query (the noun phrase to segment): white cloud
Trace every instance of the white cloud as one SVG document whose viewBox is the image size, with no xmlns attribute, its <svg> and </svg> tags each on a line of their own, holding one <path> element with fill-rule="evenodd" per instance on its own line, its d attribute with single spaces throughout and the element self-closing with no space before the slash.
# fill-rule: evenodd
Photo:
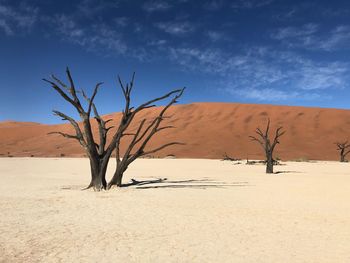
<svg viewBox="0 0 350 263">
<path fill-rule="evenodd" d="M 300 27 L 287 27 L 279 29 L 271 35 L 272 38 L 280 41 L 286 45 L 290 47 L 298 47 L 306 49 L 320 50 L 327 51 L 333 51 L 340 48 L 347 48 L 350 44 L 350 26 L 346 25 L 337 26 L 333 29 L 327 33 L 322 33 L 319 26 L 315 24 L 307 24 Z"/>
<path fill-rule="evenodd" d="M 223 7 L 224 3 L 223 0 L 213 0 L 205 2 L 203 7 L 205 7 L 203 8 L 210 11 L 214 11 L 218 10 Z"/>
<path fill-rule="evenodd" d="M 16 8 L 5 5 L 0 3 L 0 29 L 7 35 L 12 35 L 24 33 L 30 31 L 38 18 L 38 14 L 39 10 L 36 8 L 29 6 L 22 2 Z"/>
<path fill-rule="evenodd" d="M 342 25 L 337 27 L 331 31 L 329 37 L 322 40 L 321 40 L 319 44 L 321 49 L 328 50 L 326 51 L 331 51 L 337 48 L 347 47 L 348 48 L 350 44 L 350 26 L 346 26 Z"/>
<path fill-rule="evenodd" d="M 165 22 L 157 23 L 156 26 L 157 27 L 167 33 L 177 36 L 183 36 L 195 30 L 195 26 L 192 24 L 188 22 L 180 22 L 174 21 L 172 22 Z"/>
<path fill-rule="evenodd" d="M 235 96 L 242 96 L 242 97 L 259 101 L 274 101 L 272 102 L 280 101 L 284 101 L 292 99 L 307 100 L 311 100 L 320 99 L 321 95 L 317 93 L 307 93 L 296 91 L 290 91 L 282 89 L 274 88 L 264 88 L 260 89 L 254 88 L 250 88 L 244 89 L 246 88 L 238 89 L 236 88 L 232 89 L 229 87 L 223 90 Z M 329 98 L 328 96 L 325 98 Z M 323 99 L 326 97 L 322 97 Z"/>
<path fill-rule="evenodd" d="M 168 3 L 164 1 L 156 0 L 152 0 L 154 1 L 150 1 L 146 2 L 143 6 L 143 9 L 148 12 L 165 11 L 171 8 L 171 5 Z"/>
<path fill-rule="evenodd" d="M 157 40 L 153 40 L 149 42 L 148 41 L 148 45 L 153 46 L 160 47 L 164 46 L 167 42 L 167 41 L 163 39 L 159 39 Z"/>
<path fill-rule="evenodd" d="M 221 89 L 227 92 L 249 98 L 260 98 L 260 100 L 278 100 L 302 97 L 313 99 L 319 98 L 319 92 L 326 90 L 333 90 L 340 89 L 350 86 L 350 72 L 349 65 L 345 63 L 335 62 L 331 63 L 317 62 L 302 57 L 292 52 L 280 52 L 267 48 L 252 48 L 241 54 L 234 55 L 215 49 L 200 50 L 196 48 L 174 48 L 170 50 L 170 59 L 184 68 L 184 69 L 219 76 Z"/>
<path fill-rule="evenodd" d="M 102 0 L 104 1 L 96 0 L 81 0 L 78 5 L 79 15 L 83 14 L 85 16 L 90 17 L 96 14 L 106 10 L 108 9 L 115 8 L 119 7 L 119 4 L 120 0 Z"/>
<path fill-rule="evenodd" d="M 331 89 L 334 88 L 346 88 L 348 79 L 344 77 L 349 74 L 349 70 L 346 64 L 334 62 L 329 64 L 316 66 L 311 63 L 305 63 L 302 68 L 299 81 L 297 82 L 300 89 L 309 90 Z"/>
<path fill-rule="evenodd" d="M 77 44 L 85 48 L 90 51 L 98 52 L 107 50 L 115 54 L 123 54 L 127 51 L 127 47 L 123 40 L 121 35 L 116 31 L 112 28 L 104 24 L 96 24 L 90 27 L 83 27 L 78 24 L 72 17 L 68 16 L 61 14 L 63 15 L 58 15 L 52 20 L 56 27 L 63 40 Z"/>
<path fill-rule="evenodd" d="M 300 10 L 296 7 L 293 7 L 287 11 L 283 13 L 276 14 L 275 17 L 278 20 L 290 20 L 294 18 L 298 12 Z"/>
<path fill-rule="evenodd" d="M 235 9 L 250 9 L 257 8 L 269 5 L 273 2 L 275 1 L 273 0 L 237 0 L 232 3 L 231 7 Z"/>
<path fill-rule="evenodd" d="M 278 29 L 275 33 L 270 36 L 275 39 L 280 40 L 284 40 L 292 38 L 299 38 L 302 40 L 306 39 L 318 31 L 318 25 L 310 23 L 310 24 L 303 25 L 302 27 L 287 27 Z M 305 42 L 307 41 L 302 41 Z"/>
<path fill-rule="evenodd" d="M 224 34 L 220 32 L 216 31 L 209 31 L 208 30 L 207 35 L 211 41 L 216 42 L 223 39 L 224 38 Z"/>
<path fill-rule="evenodd" d="M 129 18 L 125 17 L 116 17 L 118 18 L 114 18 L 113 21 L 118 27 L 125 27 L 127 26 L 129 22 Z"/>
<path fill-rule="evenodd" d="M 223 90 L 234 95 L 242 96 L 243 97 L 260 101 L 276 101 L 285 100 L 293 98 L 300 97 L 301 94 L 298 92 L 290 92 L 282 90 L 267 88 L 260 89 L 254 88 L 241 88 L 243 89 L 231 88 L 229 87 Z"/>
</svg>

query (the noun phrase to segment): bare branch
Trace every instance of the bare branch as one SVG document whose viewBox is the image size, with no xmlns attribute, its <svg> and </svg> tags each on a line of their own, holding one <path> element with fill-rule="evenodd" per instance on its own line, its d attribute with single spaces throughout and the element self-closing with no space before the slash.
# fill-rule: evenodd
<svg viewBox="0 0 350 263">
<path fill-rule="evenodd" d="M 249 136 L 249 139 L 250 137 L 252 141 L 256 141 L 260 143 L 262 146 L 263 144 L 263 142 L 257 138 L 253 136 Z"/>
<path fill-rule="evenodd" d="M 161 146 L 157 148 L 147 151 L 142 153 L 142 156 L 154 153 L 159 151 L 170 146 L 175 145 L 185 145 L 185 143 L 177 142 L 170 142 L 172 143 L 168 143 Z"/>
<path fill-rule="evenodd" d="M 161 127 L 157 129 L 158 132 L 162 130 L 168 129 L 172 129 L 177 127 L 173 126 L 170 125 L 168 126 Z"/>
<path fill-rule="evenodd" d="M 79 141 L 80 141 L 80 138 L 78 136 L 74 135 L 67 134 L 62 132 L 49 132 L 48 135 L 57 134 L 70 139 L 75 139 Z"/>
<path fill-rule="evenodd" d="M 183 92 L 184 92 L 185 88 L 181 89 L 174 90 L 162 96 L 151 100 L 141 105 L 135 109 L 135 112 L 139 111 L 148 107 L 152 104 L 156 102 L 164 99 L 167 98 L 172 95 L 178 93 L 177 97 L 176 95 L 176 99 L 177 99 L 182 96 Z M 175 103 L 176 101 L 172 102 Z"/>
<path fill-rule="evenodd" d="M 268 135 L 270 127 L 270 118 L 268 118 L 268 121 L 265 133 L 265 137 L 268 137 Z"/>
<path fill-rule="evenodd" d="M 133 86 L 134 86 L 135 72 L 133 72 L 132 78 L 130 84 L 129 92 L 129 96 L 130 96 Z"/>
<path fill-rule="evenodd" d="M 252 141 L 255 141 L 259 143 L 262 147 L 265 153 L 266 161 L 266 173 L 273 173 L 273 164 L 274 166 L 273 152 L 276 145 L 279 144 L 279 138 L 286 133 L 284 132 L 286 131 L 282 131 L 282 127 L 277 128 L 275 132 L 275 136 L 272 145 L 269 137 L 270 125 L 270 118 L 268 118 L 266 129 L 264 132 L 259 128 L 256 129 L 256 134 L 258 134 L 261 139 L 257 139 L 259 138 L 253 136 L 249 136 L 249 139 L 250 137 Z"/>
<path fill-rule="evenodd" d="M 123 93 L 125 98 L 127 98 L 127 95 L 126 90 L 120 76 L 118 74 L 118 80 Z"/>
<path fill-rule="evenodd" d="M 274 147 L 275 149 L 276 144 L 280 143 L 279 142 L 278 138 L 279 140 L 279 136 L 280 137 L 285 134 L 285 131 L 280 131 L 284 128 L 282 127 L 280 127 L 276 129 L 274 141 L 271 147 L 273 151 Z"/>
<path fill-rule="evenodd" d="M 259 127 L 258 129 L 257 127 L 256 132 L 261 138 L 265 138 L 265 136 Z"/>
<path fill-rule="evenodd" d="M 70 88 L 69 90 L 71 94 L 72 95 L 75 102 L 80 105 L 80 102 L 77 96 L 75 87 L 74 82 L 71 75 L 69 68 L 67 66 L 66 71 L 66 73 L 69 81 L 70 83 Z"/>
<path fill-rule="evenodd" d="M 88 118 L 90 118 L 91 112 L 94 102 L 95 97 L 97 94 L 99 88 L 103 83 L 104 82 L 101 82 L 97 83 L 94 89 L 92 96 L 89 98 L 86 94 L 83 89 L 81 91 L 83 96 L 86 100 L 88 103 L 88 108 L 87 112 Z M 95 109 L 97 108 L 94 105 Z"/>
<path fill-rule="evenodd" d="M 69 92 L 69 89 L 66 84 L 55 76 L 53 75 L 51 75 L 52 80 L 53 79 L 58 83 Z"/>
<path fill-rule="evenodd" d="M 62 118 L 62 120 L 66 120 L 69 121 L 74 128 L 76 132 L 76 135 L 79 139 L 82 144 L 82 145 L 86 146 L 86 143 L 82 132 L 78 124 L 74 119 L 63 113 L 59 111 L 55 110 L 54 109 L 53 114 L 58 116 Z"/>
<path fill-rule="evenodd" d="M 62 97 L 76 108 L 79 109 L 77 108 L 78 106 L 63 90 L 55 83 L 54 82 L 44 78 L 45 79 L 41 79 L 44 81 L 49 83 Z"/>
<path fill-rule="evenodd" d="M 146 119 L 143 119 L 140 123 L 138 128 L 134 135 L 132 140 L 129 144 L 127 149 L 124 155 L 124 157 L 123 159 L 127 160 L 129 157 L 132 150 L 135 146 L 141 139 L 145 134 L 145 132 L 142 134 L 140 138 L 138 138 L 141 131 L 146 121 Z"/>
</svg>

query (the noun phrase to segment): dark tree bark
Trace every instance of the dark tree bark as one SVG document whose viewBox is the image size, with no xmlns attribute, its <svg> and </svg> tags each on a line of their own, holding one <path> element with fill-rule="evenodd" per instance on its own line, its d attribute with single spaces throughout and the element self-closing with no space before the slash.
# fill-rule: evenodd
<svg viewBox="0 0 350 263">
<path fill-rule="evenodd" d="M 69 121 L 75 130 L 75 134 L 69 134 L 57 131 L 49 134 L 58 134 L 67 138 L 77 140 L 84 149 L 90 161 L 91 175 L 91 179 L 90 183 L 86 189 L 91 188 L 97 191 L 109 188 L 114 184 L 121 186 L 122 175 L 132 161 L 144 154 L 143 148 L 140 148 L 137 154 L 133 154 L 131 158 L 127 158 L 121 161 L 117 159 L 117 167 L 116 174 L 108 185 L 106 181 L 106 173 L 108 165 L 112 152 L 116 149 L 119 157 L 119 147 L 121 139 L 125 136 L 130 135 L 125 132 L 137 113 L 148 108 L 154 107 L 154 103 L 172 96 L 175 96 L 166 107 L 167 108 L 178 101 L 175 100 L 182 95 L 184 89 L 173 90 L 163 96 L 149 101 L 136 108 L 130 107 L 130 95 L 134 81 L 134 74 L 130 84 L 124 87 L 119 77 L 119 79 L 126 103 L 122 119 L 108 145 L 107 144 L 108 133 L 113 126 L 107 127 L 107 123 L 113 120 L 111 119 L 105 120 L 100 116 L 94 103 L 98 90 L 102 83 L 98 83 L 95 88 L 91 97 L 87 96 L 84 90 L 77 90 L 68 67 L 66 71 L 69 86 L 52 74 L 50 79 L 42 79 L 51 85 L 61 96 L 65 100 L 71 104 L 76 110 L 80 117 L 81 124 L 79 125 L 77 121 L 71 117 L 59 111 L 53 110 L 54 114 L 60 117 L 64 120 Z M 93 135 L 91 124 L 91 113 L 94 112 L 94 118 L 98 125 L 99 139 L 97 143 Z M 87 105 L 85 110 L 78 94 L 81 94 L 85 100 Z M 145 137 L 146 141 L 145 146 L 150 138 L 147 140 L 148 136 L 144 135 L 141 139 L 134 135 L 137 142 L 141 141 Z M 180 143 L 174 142 L 163 146 L 163 148 Z M 156 132 L 167 127 L 158 128 L 159 124 L 151 127 L 156 127 Z M 159 115 L 156 123 L 161 122 L 163 115 Z M 131 149 L 136 146 L 132 145 Z"/>
<path fill-rule="evenodd" d="M 339 151 L 340 157 L 340 162 L 347 162 L 346 156 L 350 153 L 350 145 L 347 140 L 346 142 L 338 143 L 340 142 L 335 143 L 337 146 L 337 150 Z"/>
<path fill-rule="evenodd" d="M 255 132 L 258 136 L 259 137 L 249 136 L 253 142 L 254 141 L 258 142 L 262 147 L 264 151 L 266 159 L 266 173 L 273 173 L 274 160 L 273 157 L 273 152 L 277 144 L 279 144 L 279 137 L 281 137 L 285 132 L 286 131 L 282 131 L 283 127 L 280 127 L 276 129 L 274 138 L 272 142 L 271 141 L 269 137 L 270 123 L 270 119 L 268 119 L 267 128 L 266 126 L 265 132 L 262 132 L 260 128 L 257 128 Z"/>
<path fill-rule="evenodd" d="M 74 139 L 78 141 L 84 149 L 90 161 L 91 175 L 91 180 L 88 188 L 92 187 L 94 190 L 99 191 L 106 188 L 106 184 L 105 173 L 111 153 L 101 150 L 106 141 L 101 140 L 99 145 L 94 140 L 90 119 L 92 109 L 95 108 L 94 104 L 94 100 L 99 88 L 103 83 L 98 83 L 95 88 L 91 97 L 87 97 L 83 90 L 78 91 L 76 88 L 69 69 L 67 67 L 66 73 L 69 84 L 68 85 L 53 75 L 51 75 L 51 79 L 42 79 L 51 84 L 52 87 L 68 102 L 75 108 L 79 115 L 81 120 L 81 125 L 71 117 L 59 111 L 53 110 L 54 114 L 71 123 L 75 130 L 75 135 L 63 133 L 64 132 L 52 132 L 49 134 L 58 134 L 70 139 Z M 87 109 L 84 109 L 83 104 L 77 95 L 82 93 L 87 102 Z M 105 130 L 108 132 L 109 128 Z"/>
</svg>

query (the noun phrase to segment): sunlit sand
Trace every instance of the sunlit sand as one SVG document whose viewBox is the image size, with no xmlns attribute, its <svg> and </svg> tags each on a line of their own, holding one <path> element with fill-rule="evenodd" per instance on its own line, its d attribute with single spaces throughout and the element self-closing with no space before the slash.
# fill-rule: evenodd
<svg viewBox="0 0 350 263">
<path fill-rule="evenodd" d="M 350 262 L 350 164 L 333 162 L 289 162 L 284 165 L 275 167 L 277 174 L 267 175 L 263 165 L 252 166 L 217 160 L 181 159 L 139 159 L 126 173 L 125 184 L 133 178 L 140 183 L 128 187 L 105 192 L 81 191 L 89 182 L 89 168 L 87 159 L 19 158 L 0 158 L 1 189 L 0 207 L 1 211 L 0 226 L 0 262 L 7 262 L 293 262 Z M 113 172 L 113 159 L 108 175 Z"/>
</svg>

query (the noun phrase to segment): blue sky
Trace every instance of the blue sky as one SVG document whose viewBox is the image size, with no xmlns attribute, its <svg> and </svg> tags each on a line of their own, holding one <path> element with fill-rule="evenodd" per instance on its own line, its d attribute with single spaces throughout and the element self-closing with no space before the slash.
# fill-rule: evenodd
<svg viewBox="0 0 350 263">
<path fill-rule="evenodd" d="M 96 83 L 101 81 L 105 83 L 98 96 L 97 103 L 102 113 L 121 111 L 121 95 L 116 83 L 117 74 L 127 81 L 136 70 L 136 84 L 133 97 L 135 104 L 162 94 L 174 88 L 187 86 L 186 93 L 180 103 L 203 102 L 229 102 L 295 105 L 342 108 L 350 108 L 350 2 L 343 1 L 235 0 L 231 1 L 217 0 L 200 1 L 182 0 L 175 1 L 157 0 L 144 1 L 118 0 L 73 0 L 69 1 L 39 0 L 0 0 L 0 121 L 8 119 L 49 123 L 59 122 L 51 113 L 52 108 L 72 113 L 72 109 L 48 86 L 41 79 L 53 73 L 64 79 L 65 66 L 69 66 L 78 87 L 91 92 Z"/>
</svg>

